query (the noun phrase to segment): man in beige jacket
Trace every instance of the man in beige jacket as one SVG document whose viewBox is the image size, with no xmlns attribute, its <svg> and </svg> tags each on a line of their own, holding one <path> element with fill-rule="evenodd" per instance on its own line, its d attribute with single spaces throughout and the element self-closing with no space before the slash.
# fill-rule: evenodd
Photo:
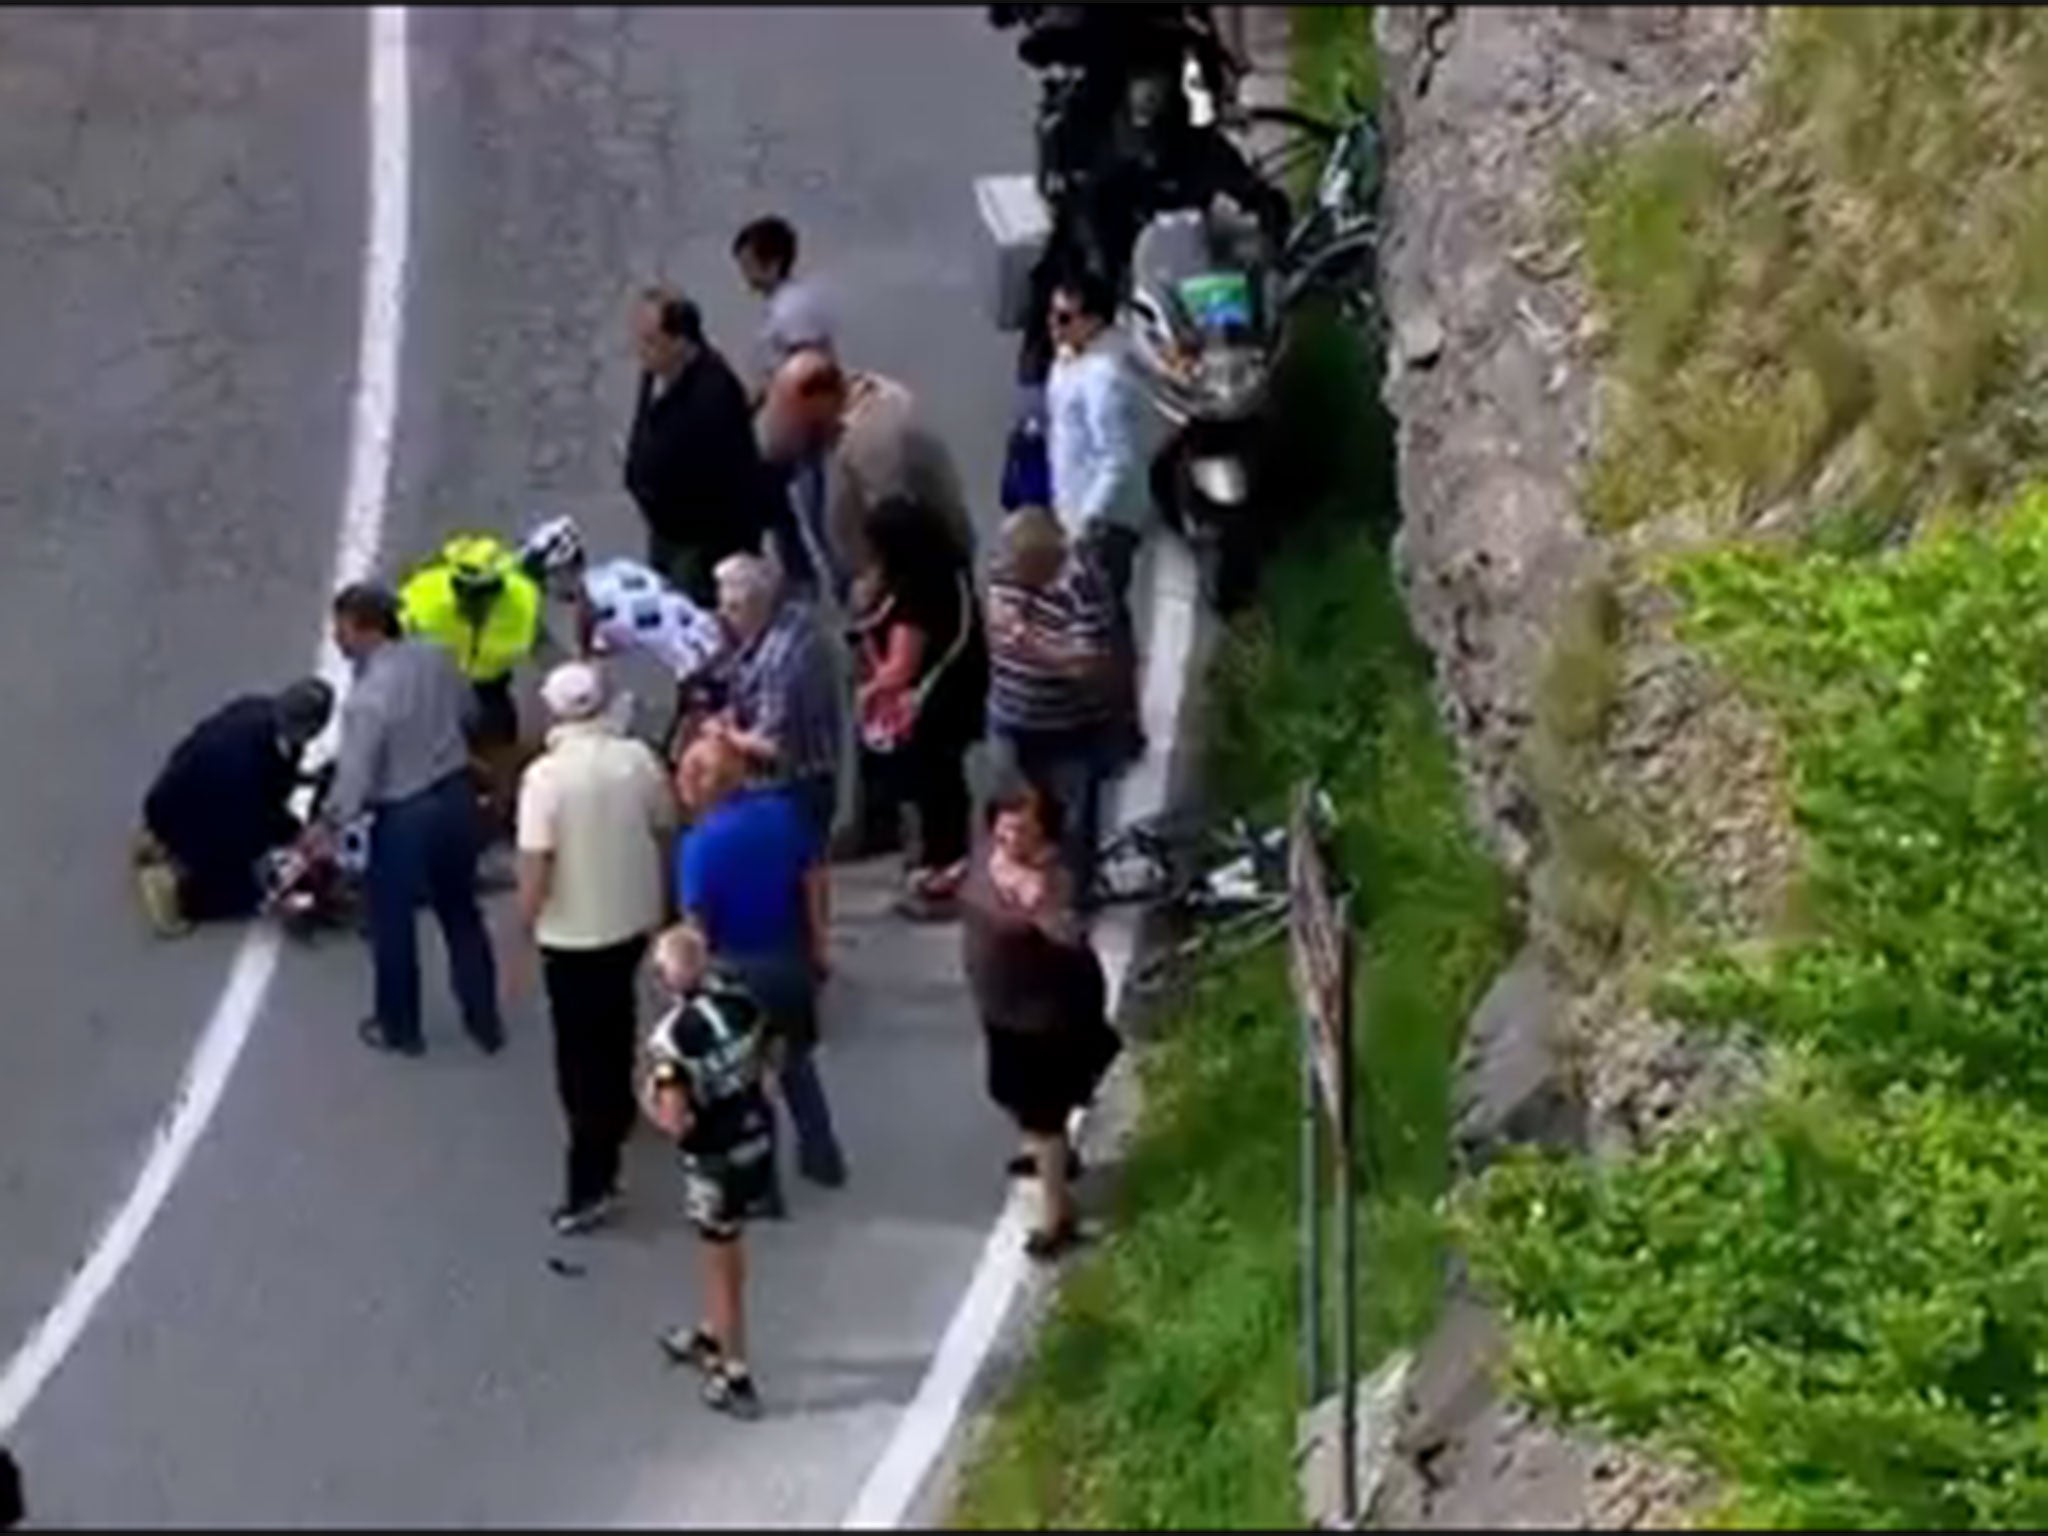
<svg viewBox="0 0 2048 1536">
<path fill-rule="evenodd" d="M 892 496 L 904 496 L 931 517 L 933 538 L 947 541 L 971 560 L 974 538 L 959 475 L 947 447 L 919 421 L 914 394 L 898 381 L 870 372 L 844 370 L 822 349 L 800 348 L 784 361 L 772 378 L 762 414 L 762 435 L 769 457 L 788 470 L 794 517 L 805 546 L 800 555 L 820 593 L 843 609 L 851 582 L 872 560 L 865 529 L 873 509 Z"/>
</svg>

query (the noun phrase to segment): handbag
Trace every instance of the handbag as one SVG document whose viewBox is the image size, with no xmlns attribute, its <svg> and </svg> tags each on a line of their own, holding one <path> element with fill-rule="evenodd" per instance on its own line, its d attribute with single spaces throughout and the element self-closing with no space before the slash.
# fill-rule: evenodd
<svg viewBox="0 0 2048 1536">
<path fill-rule="evenodd" d="M 955 573 L 959 604 L 955 637 L 946 651 L 915 685 L 903 690 L 874 696 L 863 709 L 859 726 L 862 743 L 870 752 L 885 756 L 899 751 L 909 743 L 932 691 L 965 649 L 973 619 L 971 586 L 965 573 Z"/>
<path fill-rule="evenodd" d="M 1026 506 L 1050 506 L 1052 498 L 1050 467 L 1046 435 L 1036 421 L 1026 420 L 1014 425 L 1008 436 L 999 492 L 1002 511 L 1010 512 Z"/>
</svg>

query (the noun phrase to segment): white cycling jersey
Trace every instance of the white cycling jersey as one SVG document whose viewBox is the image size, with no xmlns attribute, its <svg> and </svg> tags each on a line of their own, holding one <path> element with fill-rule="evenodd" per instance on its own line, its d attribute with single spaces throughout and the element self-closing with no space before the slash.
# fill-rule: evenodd
<svg viewBox="0 0 2048 1536">
<path fill-rule="evenodd" d="M 592 643 L 601 655 L 642 648 L 655 656 L 681 681 L 694 677 L 716 661 L 726 649 L 726 636 L 715 615 L 703 609 L 646 565 L 620 557 L 589 567 L 583 575 L 584 590 L 593 614 Z"/>
</svg>

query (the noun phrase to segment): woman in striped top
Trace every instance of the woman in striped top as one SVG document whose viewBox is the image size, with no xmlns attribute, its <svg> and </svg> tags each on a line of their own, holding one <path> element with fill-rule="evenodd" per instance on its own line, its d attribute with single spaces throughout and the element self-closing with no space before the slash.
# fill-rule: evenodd
<svg viewBox="0 0 2048 1536">
<path fill-rule="evenodd" d="M 1088 905 L 1099 835 L 1101 791 L 1116 762 L 1115 724 L 1122 691 L 1118 674 L 1114 599 L 1100 572 L 1068 542 L 1057 518 L 1045 507 L 1026 507 L 1004 520 L 986 603 L 990 656 L 989 722 L 991 734 L 1008 749 L 1022 775 L 1070 810 L 1062 842 L 1078 905 Z"/>
</svg>

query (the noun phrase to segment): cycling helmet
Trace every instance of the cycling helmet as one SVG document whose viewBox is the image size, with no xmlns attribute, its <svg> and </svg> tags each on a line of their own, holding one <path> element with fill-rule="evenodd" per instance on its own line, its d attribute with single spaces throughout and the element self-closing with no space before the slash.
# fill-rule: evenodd
<svg viewBox="0 0 2048 1536">
<path fill-rule="evenodd" d="M 510 553 L 500 541 L 487 535 L 462 535 L 450 539 L 443 546 L 440 558 L 459 611 L 470 624 L 480 626 L 504 590 Z"/>
<path fill-rule="evenodd" d="M 529 569 L 540 575 L 555 575 L 580 565 L 584 559 L 584 548 L 579 529 L 572 517 L 560 516 L 542 523 L 531 532 L 521 546 L 521 557 Z"/>
</svg>

